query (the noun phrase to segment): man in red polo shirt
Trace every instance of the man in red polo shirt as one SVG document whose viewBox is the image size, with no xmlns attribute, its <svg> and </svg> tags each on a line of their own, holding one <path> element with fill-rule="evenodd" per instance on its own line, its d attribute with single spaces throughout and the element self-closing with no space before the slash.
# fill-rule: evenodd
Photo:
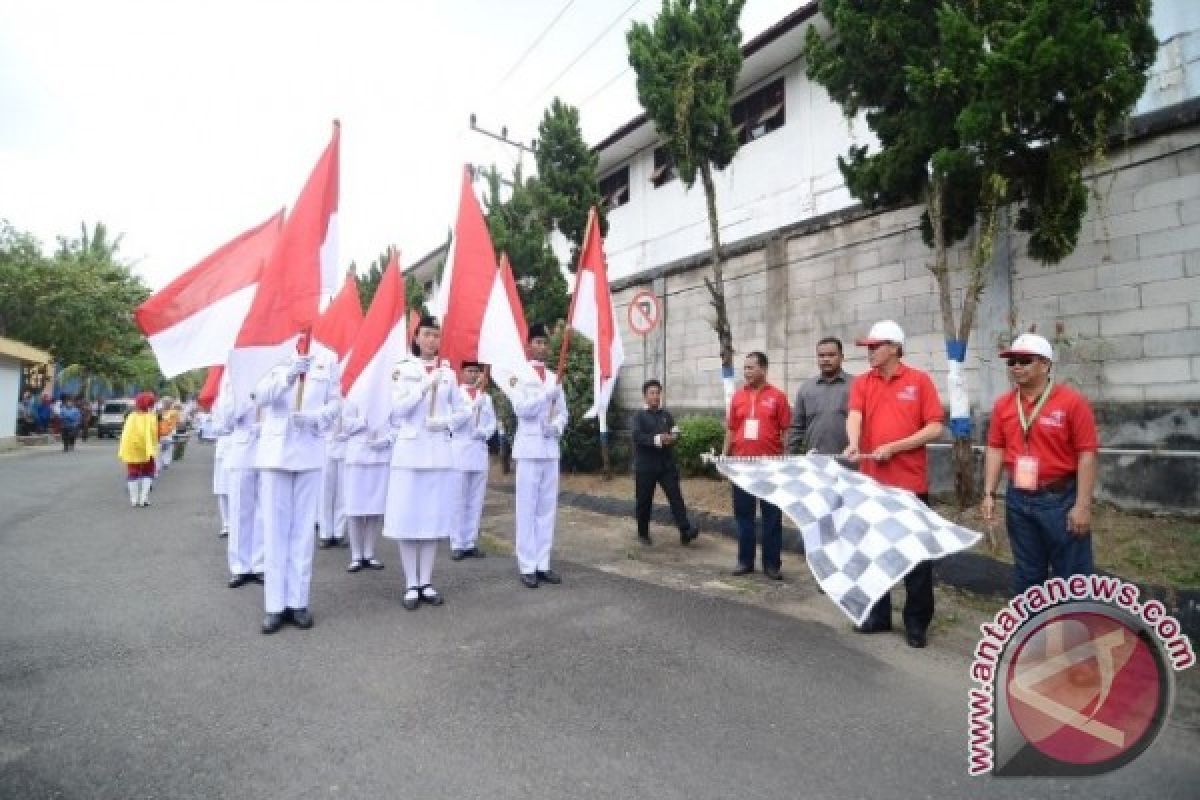
<svg viewBox="0 0 1200 800">
<path fill-rule="evenodd" d="M 1050 375 L 1053 364 L 1053 350 L 1046 338 L 1030 333 L 1020 335 L 1000 356 L 1006 358 L 1015 389 L 1000 397 L 994 405 L 988 435 L 985 463 L 985 494 L 980 508 L 986 521 L 993 521 L 996 493 L 1003 466 L 1010 476 L 1005 505 L 1006 524 L 1014 561 L 1014 589 L 1017 594 L 1046 580 L 1049 572 L 1058 578 L 1094 572 L 1090 523 L 1092 496 L 1096 478 L 1098 439 L 1092 410 L 1084 397 L 1068 385 L 1055 385 Z"/>
<path fill-rule="evenodd" d="M 843 455 L 861 463 L 861 470 L 882 484 L 911 491 L 928 504 L 928 471 L 926 445 L 941 436 L 944 413 L 935 387 L 928 374 L 902 363 L 904 332 L 895 321 L 885 320 L 873 325 L 867 337 L 856 342 L 867 347 L 870 370 L 856 378 L 851 388 L 846 426 L 849 443 Z M 924 647 L 934 608 L 932 561 L 918 563 L 905 577 L 906 599 L 903 614 L 907 643 L 912 647 Z M 890 592 L 874 606 L 865 622 L 855 630 L 863 634 L 892 630 Z"/>
<path fill-rule="evenodd" d="M 778 456 L 784 454 L 784 439 L 791 420 L 791 410 L 786 394 L 766 382 L 768 359 L 764 353 L 755 351 L 747 354 L 744 364 L 745 385 L 736 391 L 730 403 L 723 453 L 728 456 Z M 762 564 L 764 574 L 775 580 L 781 580 L 782 512 L 778 507 L 743 490 L 734 484 L 732 489 L 734 514 L 738 532 L 738 563 L 732 575 L 744 575 L 754 571 L 756 544 L 755 528 L 756 502 L 761 510 L 762 522 Z"/>
</svg>

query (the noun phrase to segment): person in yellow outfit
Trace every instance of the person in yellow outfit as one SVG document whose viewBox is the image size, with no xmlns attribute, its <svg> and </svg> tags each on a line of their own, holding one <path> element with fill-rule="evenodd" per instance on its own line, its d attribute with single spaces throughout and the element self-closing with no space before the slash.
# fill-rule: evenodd
<svg viewBox="0 0 1200 800">
<path fill-rule="evenodd" d="M 118 452 L 119 459 L 126 464 L 129 499 L 132 507 L 145 507 L 149 505 L 149 496 L 155 473 L 155 457 L 159 449 L 159 436 L 157 416 L 154 412 L 156 396 L 151 392 L 141 392 L 135 399 L 136 410 L 130 413 L 125 419 Z"/>
</svg>

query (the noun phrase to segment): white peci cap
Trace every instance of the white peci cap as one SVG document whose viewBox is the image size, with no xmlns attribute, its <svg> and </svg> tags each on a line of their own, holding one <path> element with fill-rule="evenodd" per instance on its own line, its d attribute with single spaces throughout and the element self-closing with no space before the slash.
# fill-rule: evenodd
<svg viewBox="0 0 1200 800">
<path fill-rule="evenodd" d="M 1020 335 L 1015 339 L 1010 347 L 1002 351 L 998 356 L 1005 358 L 1016 355 L 1031 355 L 1041 357 L 1053 362 L 1053 350 L 1048 340 L 1038 334 L 1030 333 L 1025 333 Z"/>
<path fill-rule="evenodd" d="M 905 339 L 905 335 L 901 327 L 895 322 L 891 320 L 884 320 L 874 324 L 865 338 L 858 339 L 856 343 L 860 346 L 888 343 L 903 345 Z"/>
</svg>

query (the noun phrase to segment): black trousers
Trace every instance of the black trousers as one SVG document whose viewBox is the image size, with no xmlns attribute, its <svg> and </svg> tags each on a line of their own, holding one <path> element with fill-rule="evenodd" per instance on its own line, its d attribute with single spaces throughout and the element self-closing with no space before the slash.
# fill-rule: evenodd
<svg viewBox="0 0 1200 800">
<path fill-rule="evenodd" d="M 923 561 L 916 565 L 904 578 L 906 598 L 902 616 L 906 632 L 924 633 L 931 623 L 934 611 L 933 561 Z M 871 628 L 890 625 L 892 609 L 890 592 L 882 597 L 872 609 L 864 623 L 864 627 Z M 929 500 L 928 494 L 919 494 L 919 498 L 928 506 Z"/>
<path fill-rule="evenodd" d="M 681 532 L 691 528 L 679 483 L 678 467 L 672 464 L 666 466 L 649 469 L 640 469 L 635 472 L 636 515 L 639 536 L 648 535 L 654 495 L 656 486 L 661 486 L 667 498 L 676 525 Z"/>
</svg>

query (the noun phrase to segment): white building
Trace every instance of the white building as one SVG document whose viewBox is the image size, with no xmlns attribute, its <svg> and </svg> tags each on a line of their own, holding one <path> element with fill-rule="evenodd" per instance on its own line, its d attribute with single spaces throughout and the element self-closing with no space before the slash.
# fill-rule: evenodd
<svg viewBox="0 0 1200 800">
<path fill-rule="evenodd" d="M 1074 254 L 1049 268 L 1027 258 L 1025 236 L 1007 228 L 997 238 L 989 286 L 983 296 L 966 363 L 973 411 L 978 419 L 1008 383 L 996 345 L 1033 326 L 1056 343 L 1058 377 L 1077 384 L 1099 409 L 1105 446 L 1200 449 L 1200 3 L 1191 0 L 1155 0 L 1153 21 L 1160 43 L 1159 57 L 1122 140 L 1113 143 L 1089 176 L 1094 195 Z M 815 371 L 814 344 L 825 334 L 850 342 L 880 318 L 895 318 L 907 331 L 906 358 L 944 385 L 947 361 L 935 284 L 927 266 L 931 256 L 918 231 L 921 207 L 866 211 L 846 191 L 836 161 L 852 145 L 872 142 L 863 123 L 849 123 L 823 89 L 805 76 L 803 37 L 809 25 L 827 29 L 813 1 L 746 43 L 733 114 L 744 143 L 727 169 L 714 175 L 726 265 L 727 304 L 737 351 L 764 350 L 771 356 L 770 379 L 790 393 Z M 627 359 L 617 393 L 625 408 L 637 408 L 639 386 L 646 376 L 663 379 L 676 411 L 718 411 L 723 404 L 717 347 L 703 276 L 709 273 L 707 215 L 700 181 L 688 192 L 672 177 L 652 123 L 643 114 L 596 144 L 609 221 L 606 248 L 620 318 L 635 291 L 650 289 L 661 299 L 664 321 L 645 339 L 621 325 Z M 1154 503 L 1200 506 L 1200 465 L 1179 458 L 1164 472 L 1140 460 L 1131 471 L 1113 461 L 1106 469 L 1123 471 L 1122 489 L 1128 497 L 1162 497 Z M 865 369 L 865 358 L 851 345 L 847 367 L 855 373 Z M 964 260 L 968 248 L 959 245 L 951 259 Z"/>
<path fill-rule="evenodd" d="M 51 354 L 41 350 L 11 339 L 0 337 L 0 450 L 8 449 L 16 444 L 16 425 L 23 372 L 29 367 L 39 367 L 51 363 Z"/>
</svg>

